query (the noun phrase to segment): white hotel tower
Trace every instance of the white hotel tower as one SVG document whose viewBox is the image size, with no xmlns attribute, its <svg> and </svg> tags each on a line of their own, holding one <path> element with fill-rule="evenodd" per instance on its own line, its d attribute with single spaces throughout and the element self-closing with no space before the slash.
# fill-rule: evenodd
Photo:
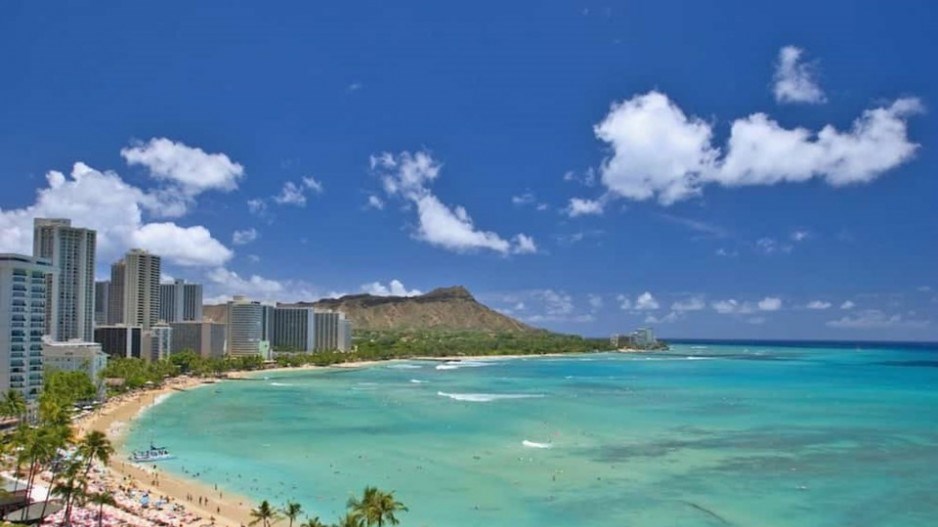
<svg viewBox="0 0 938 527">
<path fill-rule="evenodd" d="M 45 323 L 47 278 L 55 273 L 50 261 L 17 254 L 0 254 L 0 394 L 12 389 L 20 392 L 29 400 L 35 399 L 42 388 L 43 372 L 42 348 Z"/>
<path fill-rule="evenodd" d="M 47 284 L 48 296 L 46 308 L 46 332 L 53 340 L 62 341 L 77 339 L 84 341 L 92 341 L 93 335 L 95 304 L 95 261 L 96 231 L 88 229 L 72 227 L 69 219 L 58 219 L 36 218 L 34 224 L 33 256 L 50 260 L 56 274 Z"/>
</svg>

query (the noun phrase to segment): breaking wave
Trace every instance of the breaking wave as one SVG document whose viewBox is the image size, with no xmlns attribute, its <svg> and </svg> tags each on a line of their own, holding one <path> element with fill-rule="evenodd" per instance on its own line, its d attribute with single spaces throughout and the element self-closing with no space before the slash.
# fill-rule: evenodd
<svg viewBox="0 0 938 527">
<path fill-rule="evenodd" d="M 515 399 L 538 398 L 544 397 L 544 394 L 501 394 L 479 393 L 455 393 L 437 392 L 437 396 L 447 397 L 454 400 L 469 402 L 490 402 L 500 400 Z"/>
</svg>

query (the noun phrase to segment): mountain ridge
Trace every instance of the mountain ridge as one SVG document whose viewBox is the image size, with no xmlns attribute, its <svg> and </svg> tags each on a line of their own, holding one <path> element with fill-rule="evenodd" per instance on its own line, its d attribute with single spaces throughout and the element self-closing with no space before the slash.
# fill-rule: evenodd
<svg viewBox="0 0 938 527">
<path fill-rule="evenodd" d="M 310 307 L 344 312 L 351 321 L 354 330 L 377 331 L 414 330 L 473 331 L 493 333 L 534 333 L 543 331 L 494 310 L 477 301 L 465 286 L 455 286 L 437 288 L 425 294 L 412 296 L 380 296 L 368 294 L 355 294 L 309 302 L 277 303 L 281 307 Z M 224 305 L 206 305 L 203 310 L 205 316 L 219 322 L 226 322 L 227 314 Z"/>
</svg>

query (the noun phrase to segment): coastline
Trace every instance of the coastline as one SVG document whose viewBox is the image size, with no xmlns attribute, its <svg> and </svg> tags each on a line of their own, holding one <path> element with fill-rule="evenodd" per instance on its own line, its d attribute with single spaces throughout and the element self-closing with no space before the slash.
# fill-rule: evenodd
<svg viewBox="0 0 938 527">
<path fill-rule="evenodd" d="M 215 519 L 214 526 L 239 527 L 251 522 L 250 512 L 253 504 L 247 497 L 217 491 L 207 484 L 160 469 L 158 464 L 151 468 L 128 462 L 124 456 L 123 442 L 130 423 L 155 404 L 159 404 L 164 398 L 180 391 L 188 391 L 213 383 L 202 379 L 185 377 L 171 380 L 163 387 L 120 396 L 108 402 L 93 414 L 75 423 L 77 435 L 81 436 L 92 430 L 98 430 L 106 434 L 115 447 L 115 452 L 107 466 L 108 471 L 120 481 L 128 477 L 137 488 L 151 492 L 155 496 L 169 496 L 174 502 L 184 505 L 186 509 L 199 515 L 203 519 L 191 525 L 205 525 L 211 523 L 210 517 Z M 207 505 L 199 505 L 198 497 L 207 498 Z"/>
<path fill-rule="evenodd" d="M 147 467 L 127 461 L 124 441 L 129 426 L 149 409 L 174 394 L 204 387 L 224 380 L 206 379 L 183 376 L 172 379 L 161 387 L 118 396 L 110 400 L 92 414 L 74 422 L 78 437 L 92 430 L 102 431 L 112 442 L 116 451 L 106 468 L 122 484 L 132 483 L 136 488 L 148 491 L 157 496 L 167 496 L 203 518 L 191 525 L 207 525 L 213 517 L 217 526 L 241 527 L 251 522 L 250 512 L 254 504 L 248 497 L 217 490 L 207 483 L 160 469 L 158 464 Z M 463 356 L 421 356 L 402 359 L 377 360 L 342 363 L 326 366 L 306 365 L 295 367 L 283 367 L 246 371 L 228 372 L 227 378 L 233 380 L 253 378 L 260 375 L 309 370 L 351 369 L 366 368 L 399 361 L 430 361 L 434 362 L 494 360 L 578 356 L 583 354 L 552 353 L 546 354 L 483 355 Z M 199 505 L 198 497 L 208 498 L 205 505 Z M 620 352 L 639 352 L 643 350 L 616 350 Z"/>
</svg>

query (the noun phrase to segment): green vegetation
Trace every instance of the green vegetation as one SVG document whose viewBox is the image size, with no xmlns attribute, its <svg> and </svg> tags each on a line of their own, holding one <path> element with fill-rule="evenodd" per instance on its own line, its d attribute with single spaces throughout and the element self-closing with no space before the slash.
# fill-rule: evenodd
<svg viewBox="0 0 938 527">
<path fill-rule="evenodd" d="M 402 358 L 417 356 L 546 354 L 555 353 L 579 353 L 610 349 L 609 342 L 603 339 L 589 339 L 578 336 L 560 334 L 543 331 L 523 333 L 515 332 L 507 333 L 493 333 L 473 331 L 358 331 L 355 336 L 357 354 L 368 359 L 379 359 Z"/>
<path fill-rule="evenodd" d="M 347 512 L 334 524 L 325 524 L 317 517 L 309 518 L 298 527 L 381 527 L 400 524 L 395 514 L 408 511 L 406 506 L 395 498 L 393 492 L 382 491 L 375 487 L 368 486 L 364 489 L 361 498 L 353 497 L 347 501 Z M 263 500 L 257 507 L 251 510 L 251 526 L 258 525 L 268 527 L 284 517 L 288 519 L 290 527 L 302 511 L 301 505 L 295 502 L 288 502 L 282 510 L 278 511 L 267 500 Z"/>
<path fill-rule="evenodd" d="M 81 371 L 61 371 L 53 369 L 47 369 L 44 375 L 43 384 L 43 388 L 44 392 L 54 394 L 57 399 L 62 400 L 71 400 L 77 402 L 93 401 L 97 396 L 97 390 L 94 384 L 85 372 Z"/>
</svg>

